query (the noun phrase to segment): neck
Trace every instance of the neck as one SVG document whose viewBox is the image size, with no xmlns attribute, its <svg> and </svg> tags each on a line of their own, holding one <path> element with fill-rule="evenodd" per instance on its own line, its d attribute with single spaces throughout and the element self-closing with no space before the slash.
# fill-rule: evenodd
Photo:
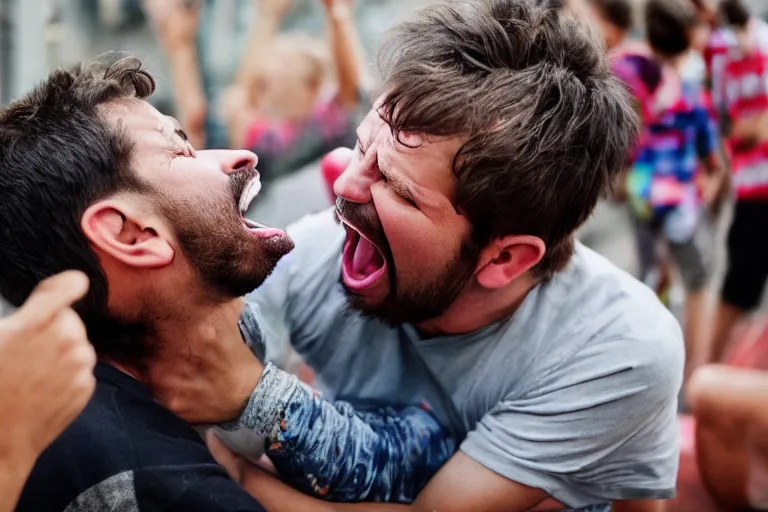
<svg viewBox="0 0 768 512">
<path fill-rule="evenodd" d="M 491 292 L 477 289 L 464 291 L 444 313 L 439 317 L 415 324 L 418 331 L 425 337 L 434 337 L 445 335 L 467 334 L 510 318 L 522 304 L 530 291 L 539 284 L 532 276 L 526 275 L 502 289 Z"/>
<path fill-rule="evenodd" d="M 205 342 L 211 337 L 235 331 L 242 309 L 242 301 L 238 299 L 224 303 L 201 303 L 185 308 L 178 308 L 172 312 L 164 312 L 148 322 L 148 333 L 142 342 L 151 348 L 151 354 L 139 363 L 106 357 L 101 358 L 105 362 L 110 364 L 151 388 L 151 376 L 162 374 L 163 369 L 171 366 L 195 353 L 195 347 Z"/>
</svg>

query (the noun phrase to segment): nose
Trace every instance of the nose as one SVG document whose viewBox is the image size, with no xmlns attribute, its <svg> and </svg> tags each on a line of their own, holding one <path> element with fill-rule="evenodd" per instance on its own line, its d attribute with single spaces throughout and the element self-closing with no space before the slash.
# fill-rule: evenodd
<svg viewBox="0 0 768 512">
<path fill-rule="evenodd" d="M 232 174 L 241 171 L 255 168 L 258 162 L 258 157 L 253 152 L 245 150 L 209 150 L 205 151 L 198 151 L 198 157 L 202 152 L 208 157 L 214 159 L 219 163 L 221 171 L 226 174 Z"/>
<path fill-rule="evenodd" d="M 352 150 L 346 150 L 349 152 L 345 156 L 347 164 L 346 168 L 336 180 L 333 186 L 334 193 L 339 197 L 351 202 L 363 204 L 371 202 L 372 198 L 371 193 L 371 186 L 381 178 L 377 166 L 367 161 L 369 158 L 355 159 Z"/>
</svg>

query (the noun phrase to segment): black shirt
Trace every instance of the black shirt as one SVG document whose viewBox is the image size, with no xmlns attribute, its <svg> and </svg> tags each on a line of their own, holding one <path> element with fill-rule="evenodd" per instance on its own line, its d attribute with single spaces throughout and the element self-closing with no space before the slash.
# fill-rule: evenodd
<svg viewBox="0 0 768 512">
<path fill-rule="evenodd" d="M 97 386 L 93 397 L 81 415 L 39 458 L 26 484 L 16 510 L 20 512 L 85 512 L 111 510 L 126 512 L 185 512 L 264 511 L 259 503 L 238 486 L 214 460 L 199 435 L 179 418 L 157 403 L 141 383 L 107 364 L 99 363 L 96 368 Z"/>
</svg>

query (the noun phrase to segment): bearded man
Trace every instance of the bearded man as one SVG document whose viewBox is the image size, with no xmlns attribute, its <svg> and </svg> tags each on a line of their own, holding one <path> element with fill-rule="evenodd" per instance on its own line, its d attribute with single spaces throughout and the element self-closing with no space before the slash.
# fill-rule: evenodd
<svg viewBox="0 0 768 512">
<path fill-rule="evenodd" d="M 676 411 L 684 358 L 680 326 L 647 288 L 599 256 L 574 242 L 574 234 L 625 166 L 639 128 L 628 93 L 611 73 L 601 41 L 561 9 L 535 6 L 524 0 L 481 0 L 459 4 L 433 6 L 395 28 L 378 58 L 385 92 L 358 129 L 358 142 L 348 167 L 336 183 L 337 209 L 301 221 L 288 230 L 296 246 L 251 298 L 261 311 L 265 336 L 290 342 L 314 371 L 326 395 L 359 408 L 427 404 L 441 424 L 462 444 L 411 505 L 382 505 L 380 509 L 522 511 L 546 502 L 554 508 L 608 506 L 619 512 L 657 511 L 674 492 L 678 460 Z M 319 445 L 331 468 L 340 462 L 348 438 L 322 432 L 334 412 L 318 403 L 316 415 L 296 403 L 302 387 L 268 363 L 252 395 L 220 392 L 221 387 L 245 389 L 247 371 L 238 378 L 181 364 L 153 381 L 160 395 L 173 394 L 172 409 L 192 422 L 239 407 L 241 414 L 227 419 L 267 438 L 267 454 L 278 463 Z M 269 510 L 334 510 L 287 488 L 257 469 L 238 466 L 238 478 Z M 253 403 L 262 403 L 266 388 L 273 391 L 268 424 L 280 417 L 280 428 L 269 430 Z M 338 482 L 322 472 L 310 475 L 317 490 L 334 490 Z"/>
</svg>

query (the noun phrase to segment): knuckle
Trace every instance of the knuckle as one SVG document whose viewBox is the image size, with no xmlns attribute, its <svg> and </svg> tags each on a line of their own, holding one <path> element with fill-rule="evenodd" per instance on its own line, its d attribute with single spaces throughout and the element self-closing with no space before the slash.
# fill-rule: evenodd
<svg viewBox="0 0 768 512">
<path fill-rule="evenodd" d="M 54 335 L 64 342 L 72 343 L 76 343 L 87 340 L 86 331 L 85 327 L 78 314 L 74 312 L 71 308 L 65 308 L 59 313 L 51 324 L 51 329 Z"/>
</svg>

